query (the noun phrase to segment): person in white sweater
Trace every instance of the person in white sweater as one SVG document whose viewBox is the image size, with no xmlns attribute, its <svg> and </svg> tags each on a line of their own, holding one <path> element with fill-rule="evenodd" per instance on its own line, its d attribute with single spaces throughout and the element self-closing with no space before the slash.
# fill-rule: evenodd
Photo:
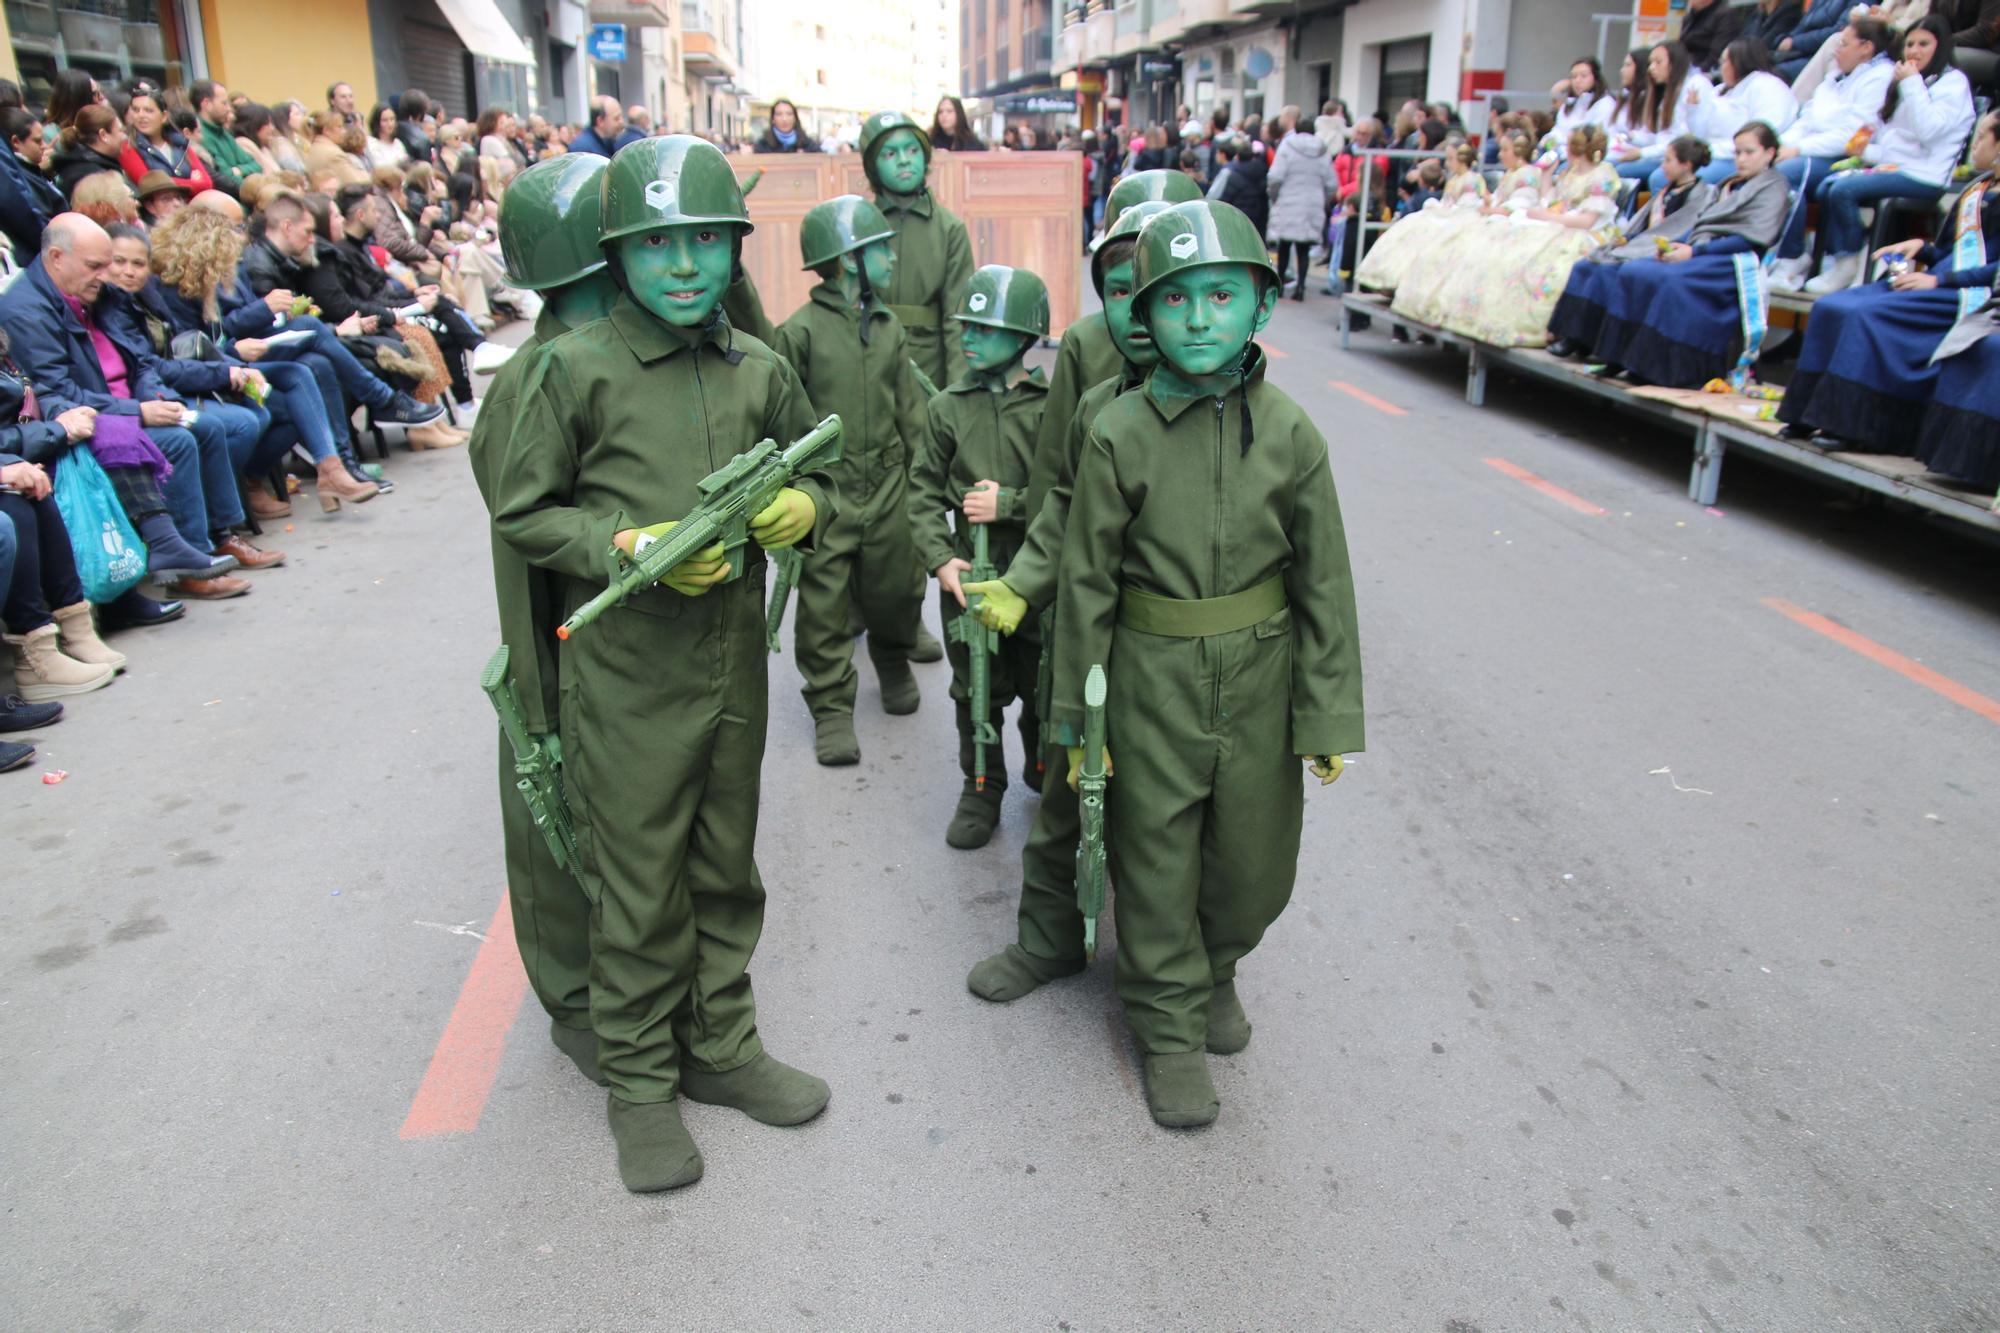
<svg viewBox="0 0 2000 1333">
<path fill-rule="evenodd" d="M 1849 18 L 1871 17 L 1880 19 L 1898 31 L 1904 31 L 1931 12 L 1932 0 L 1889 0 L 1884 4 L 1855 4 L 1850 12 Z M 1794 97 L 1802 104 L 1809 100 L 1832 65 L 1832 60 L 1844 35 L 1844 29 L 1827 40 L 1792 82 Z"/>
<path fill-rule="evenodd" d="M 1645 108 L 1622 153 L 1615 153 L 1617 173 L 1623 178 L 1647 180 L 1658 170 L 1668 145 L 1677 138 L 1694 131 L 1694 120 L 1707 116 L 1709 107 L 1719 97 L 1713 84 L 1701 71 L 1693 68 L 1686 48 L 1676 40 L 1653 45 L 1648 58 L 1649 86 Z"/>
<path fill-rule="evenodd" d="M 1697 173 L 1700 181 L 1718 185 L 1734 174 L 1734 136 L 1752 121 L 1763 121 L 1781 136 L 1797 118 L 1800 110 L 1791 90 L 1775 72 L 1774 59 L 1761 38 L 1749 37 L 1732 40 L 1719 58 L 1718 73 L 1723 86 L 1718 95 L 1694 108 L 1690 120 L 1690 131 L 1710 144 L 1711 164 Z M 1666 184 L 1664 171 L 1655 171 L 1649 182 L 1649 190 L 1659 192 Z"/>
<path fill-rule="evenodd" d="M 1846 26 L 1830 72 L 1790 127 L 1781 134 L 1777 170 L 1794 190 L 1794 207 L 1778 248 L 1780 261 L 1773 269 L 1770 286 L 1779 290 L 1798 290 L 1810 272 L 1810 257 L 1805 254 L 1805 210 L 1798 196 L 1809 198 L 1836 164 L 1850 156 L 1849 145 L 1857 132 L 1876 121 L 1893 79 L 1895 65 L 1888 53 L 1894 31 L 1877 18 L 1857 18 Z"/>
<path fill-rule="evenodd" d="M 1822 273 L 1804 286 L 1807 293 L 1820 294 L 1844 289 L 1862 277 L 1865 236 L 1860 209 L 1899 197 L 1932 206 L 1941 197 L 1975 120 L 1971 86 L 1965 74 L 1952 66 L 1953 34 L 1943 17 L 1929 14 L 1904 33 L 1896 50 L 1891 85 L 1873 125 L 1873 133 L 1862 154 L 1863 168 L 1831 174 L 1815 193 L 1827 242 Z"/>
<path fill-rule="evenodd" d="M 1566 146 L 1571 132 L 1586 125 L 1606 127 L 1607 135 L 1619 103 L 1613 93 L 1606 88 L 1599 62 L 1594 58 L 1582 58 L 1573 64 L 1566 78 L 1557 82 L 1551 89 L 1551 109 L 1554 115 L 1554 125 L 1544 141 Z"/>
</svg>

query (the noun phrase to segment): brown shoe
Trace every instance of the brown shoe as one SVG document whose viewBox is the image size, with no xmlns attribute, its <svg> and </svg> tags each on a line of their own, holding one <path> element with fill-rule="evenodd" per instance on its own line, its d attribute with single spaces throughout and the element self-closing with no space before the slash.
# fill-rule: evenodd
<svg viewBox="0 0 2000 1333">
<path fill-rule="evenodd" d="M 243 478 L 242 487 L 247 509 L 251 516 L 261 522 L 291 516 L 292 508 L 288 502 L 273 497 L 266 482 Z"/>
<path fill-rule="evenodd" d="M 248 580 L 231 575 L 223 575 L 215 578 L 202 580 L 182 580 L 166 585 L 164 591 L 169 599 L 205 600 L 219 600 L 241 596 L 250 591 L 251 585 Z"/>
<path fill-rule="evenodd" d="M 282 564 L 287 557 L 284 552 L 273 550 L 267 551 L 256 547 L 248 539 L 237 533 L 229 533 L 216 544 L 216 554 L 225 554 L 234 557 L 242 568 L 250 570 L 269 568 Z"/>
<path fill-rule="evenodd" d="M 317 463 L 316 484 L 320 501 L 325 512 L 337 511 L 343 499 L 356 503 L 362 503 L 375 497 L 380 489 L 374 482 L 358 480 L 349 473 L 340 459 L 331 456 Z"/>
</svg>

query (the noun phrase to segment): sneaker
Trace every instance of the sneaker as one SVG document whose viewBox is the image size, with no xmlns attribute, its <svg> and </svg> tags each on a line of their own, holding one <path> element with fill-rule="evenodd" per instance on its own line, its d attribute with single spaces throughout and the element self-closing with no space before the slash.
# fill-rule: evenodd
<svg viewBox="0 0 2000 1333">
<path fill-rule="evenodd" d="M 38 730 L 61 719 L 64 711 L 63 704 L 53 701 L 29 702 L 17 694 L 6 694 L 0 701 L 0 732 L 16 732 Z"/>
<path fill-rule="evenodd" d="M 1769 270 L 1768 285 L 1771 290 L 1785 292 L 1798 292 L 1804 285 L 1813 263 L 1809 255 L 1797 258 L 1781 260 Z"/>
<path fill-rule="evenodd" d="M 0 742 L 0 772 L 9 771 L 23 766 L 33 759 L 36 752 L 34 745 L 14 742 Z"/>
<path fill-rule="evenodd" d="M 423 425 L 440 418 L 445 410 L 440 403 L 425 404 L 417 402 L 405 392 L 397 391 L 388 404 L 373 411 L 374 420 L 379 424 Z"/>
<path fill-rule="evenodd" d="M 1806 294 L 1824 295 L 1843 290 L 1851 286 L 1861 273 L 1862 256 L 1858 253 L 1829 257 L 1820 275 L 1805 283 L 1803 289 Z"/>
<path fill-rule="evenodd" d="M 514 347 L 483 340 L 473 351 L 469 359 L 469 369 L 475 374 L 493 374 L 510 360 L 516 351 Z"/>
</svg>

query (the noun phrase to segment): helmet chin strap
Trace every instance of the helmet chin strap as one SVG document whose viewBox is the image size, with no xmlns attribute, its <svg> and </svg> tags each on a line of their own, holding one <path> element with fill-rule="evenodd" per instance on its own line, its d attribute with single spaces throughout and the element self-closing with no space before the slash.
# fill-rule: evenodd
<svg viewBox="0 0 2000 1333">
<path fill-rule="evenodd" d="M 870 344 L 871 336 L 871 321 L 869 317 L 869 307 L 876 302 L 876 295 L 869 279 L 865 263 L 861 258 L 859 252 L 855 252 L 855 272 L 857 279 L 859 301 L 861 310 L 861 326 L 860 335 L 864 348 Z"/>
</svg>

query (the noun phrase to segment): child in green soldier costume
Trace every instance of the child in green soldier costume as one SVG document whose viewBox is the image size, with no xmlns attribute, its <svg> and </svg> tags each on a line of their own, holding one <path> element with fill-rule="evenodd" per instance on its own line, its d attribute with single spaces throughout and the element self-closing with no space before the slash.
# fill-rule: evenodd
<svg viewBox="0 0 2000 1333">
<path fill-rule="evenodd" d="M 498 504 L 499 474 L 518 409 L 518 395 L 537 349 L 566 331 L 605 316 L 617 292 L 600 247 L 601 179 L 609 160 L 595 154 L 571 154 L 531 165 L 511 182 L 500 206 L 500 239 L 509 285 L 539 293 L 544 301 L 533 330 L 490 384 L 468 446 L 468 457 L 489 511 Z M 513 749 L 502 734 L 500 745 L 501 809 L 509 898 L 517 944 L 532 987 L 551 1018 L 551 1037 L 588 1077 L 602 1085 L 589 1009 L 589 899 L 571 873 L 555 861 L 517 789 Z M 561 617 L 562 577 L 527 560 L 494 529 L 492 547 L 500 626 L 528 727 L 539 735 L 556 736 L 559 713 L 559 669 L 555 628 Z"/>
<path fill-rule="evenodd" d="M 1324 784 L 1339 776 L 1342 754 L 1363 749 L 1361 670 L 1349 560 L 1325 441 L 1303 411 L 1264 377 L 1264 357 L 1251 339 L 1271 318 L 1277 279 L 1256 226 L 1232 206 L 1204 202 L 1181 203 L 1148 219 L 1138 236 L 1135 303 L 1161 357 L 1143 387 L 1105 405 L 1092 425 L 1077 476 L 1061 562 L 1055 677 L 1056 720 L 1081 735 L 1084 675 L 1100 663 L 1109 677 L 1107 750 L 1116 762 L 1106 805 L 1117 933 L 1116 987 L 1141 1049 L 1148 1107 L 1157 1123 L 1178 1128 L 1212 1123 L 1219 1110 L 1204 1051 L 1235 1052 L 1248 1043 L 1251 1028 L 1234 987 L 1236 968 L 1288 902 L 1295 879 L 1303 812 L 1300 758 Z M 1071 749 L 1072 780 L 1082 755 Z"/>
<path fill-rule="evenodd" d="M 888 221 L 896 262 L 894 280 L 878 294 L 906 329 L 917 365 L 940 387 L 953 383 L 965 366 L 947 326 L 974 268 L 970 238 L 962 221 L 935 201 L 926 183 L 933 150 L 927 134 L 904 113 L 887 111 L 869 116 L 862 126 L 858 146 L 866 176 L 874 192 L 874 203 Z"/>
<path fill-rule="evenodd" d="M 1024 355 L 1049 329 L 1049 301 L 1044 283 L 1028 270 L 990 264 L 974 272 L 956 314 L 969 371 L 930 402 L 927 437 L 911 468 L 908 513 L 918 555 L 939 583 L 941 615 L 947 622 L 967 611 L 960 580 L 974 553 L 972 526 L 986 527 L 989 561 L 1002 568 L 1021 546 L 1025 531 L 1025 498 L 1046 390 L 1040 371 L 1022 369 Z M 991 838 L 1007 783 L 1003 744 L 989 753 L 983 787 L 974 780 L 974 721 L 970 700 L 970 648 L 955 639 L 949 645 L 964 787 L 946 834 L 947 844 L 964 850 L 984 846 Z M 1006 704 L 1020 698 L 1025 780 L 1035 787 L 1042 748 L 1034 698 L 1040 655 L 1039 634 L 1003 637 L 989 673 L 990 725 L 1001 735 Z"/>
<path fill-rule="evenodd" d="M 825 1083 L 764 1053 L 747 966 L 762 927 L 765 892 L 753 861 L 767 696 L 762 551 L 815 541 L 833 517 L 831 479 L 802 476 L 751 522 L 750 568 L 735 580 L 719 545 L 700 552 L 561 647 L 560 685 L 564 780 L 586 886 L 594 896 L 590 924 L 590 1005 L 621 1179 L 634 1192 L 676 1188 L 700 1178 L 702 1159 L 681 1121 L 677 1096 L 734 1107 L 767 1124 L 798 1124 L 820 1113 L 829 1095 Z M 698 503 L 697 482 L 764 437 L 789 442 L 811 430 L 815 417 L 792 368 L 770 348 L 730 328 L 719 309 L 749 223 L 730 165 L 717 148 L 689 135 L 639 140 L 617 153 L 603 179 L 603 244 L 620 291 L 607 316 L 550 340 L 529 370 L 499 471 L 495 522 L 504 538 L 530 562 L 561 577 L 560 616 L 605 588 L 608 554 L 665 531 Z"/>
<path fill-rule="evenodd" d="M 843 497 L 842 513 L 827 528 L 800 570 L 794 636 L 803 695 L 815 721 L 817 760 L 824 765 L 854 765 L 861 757 L 853 721 L 858 679 L 848 615 L 850 600 L 860 609 L 886 712 L 902 716 L 917 711 L 921 695 L 909 662 L 920 620 L 923 582 L 905 507 L 910 456 L 923 442 L 925 404 L 912 370 L 909 340 L 896 317 L 878 296 L 891 283 L 897 264 L 888 223 L 873 205 L 856 195 L 843 195 L 810 209 L 800 227 L 804 266 L 821 275 L 807 302 L 779 327 L 779 349 L 796 370 L 817 414 L 838 413 L 843 420 L 842 459 L 830 469 Z"/>
<path fill-rule="evenodd" d="M 1120 361 L 1117 373 L 1088 388 L 1052 449 L 1046 417 L 1034 471 L 1042 503 L 1029 522 L 1025 541 L 998 581 L 968 585 L 966 591 L 984 596 L 978 613 L 988 626 L 1011 636 L 1033 611 L 1041 611 L 1046 650 L 1059 613 L 1056 603 L 1058 566 L 1071 505 L 1075 471 L 1089 428 L 1105 405 L 1139 385 L 1157 360 L 1157 350 L 1133 314 L 1133 261 L 1138 232 L 1145 219 L 1172 206 L 1165 201 L 1141 201 L 1121 209 L 1092 258 L 1091 278 L 1102 302 L 1102 321 Z M 1080 829 L 1079 799 L 1067 780 L 1065 746 L 1057 744 L 1042 785 L 1042 797 L 1024 849 L 1017 941 L 974 966 L 967 979 L 968 988 L 985 1000 L 1007 1003 L 1049 981 L 1081 971 L 1085 965 L 1083 920 L 1076 902 L 1075 871 Z"/>
</svg>

